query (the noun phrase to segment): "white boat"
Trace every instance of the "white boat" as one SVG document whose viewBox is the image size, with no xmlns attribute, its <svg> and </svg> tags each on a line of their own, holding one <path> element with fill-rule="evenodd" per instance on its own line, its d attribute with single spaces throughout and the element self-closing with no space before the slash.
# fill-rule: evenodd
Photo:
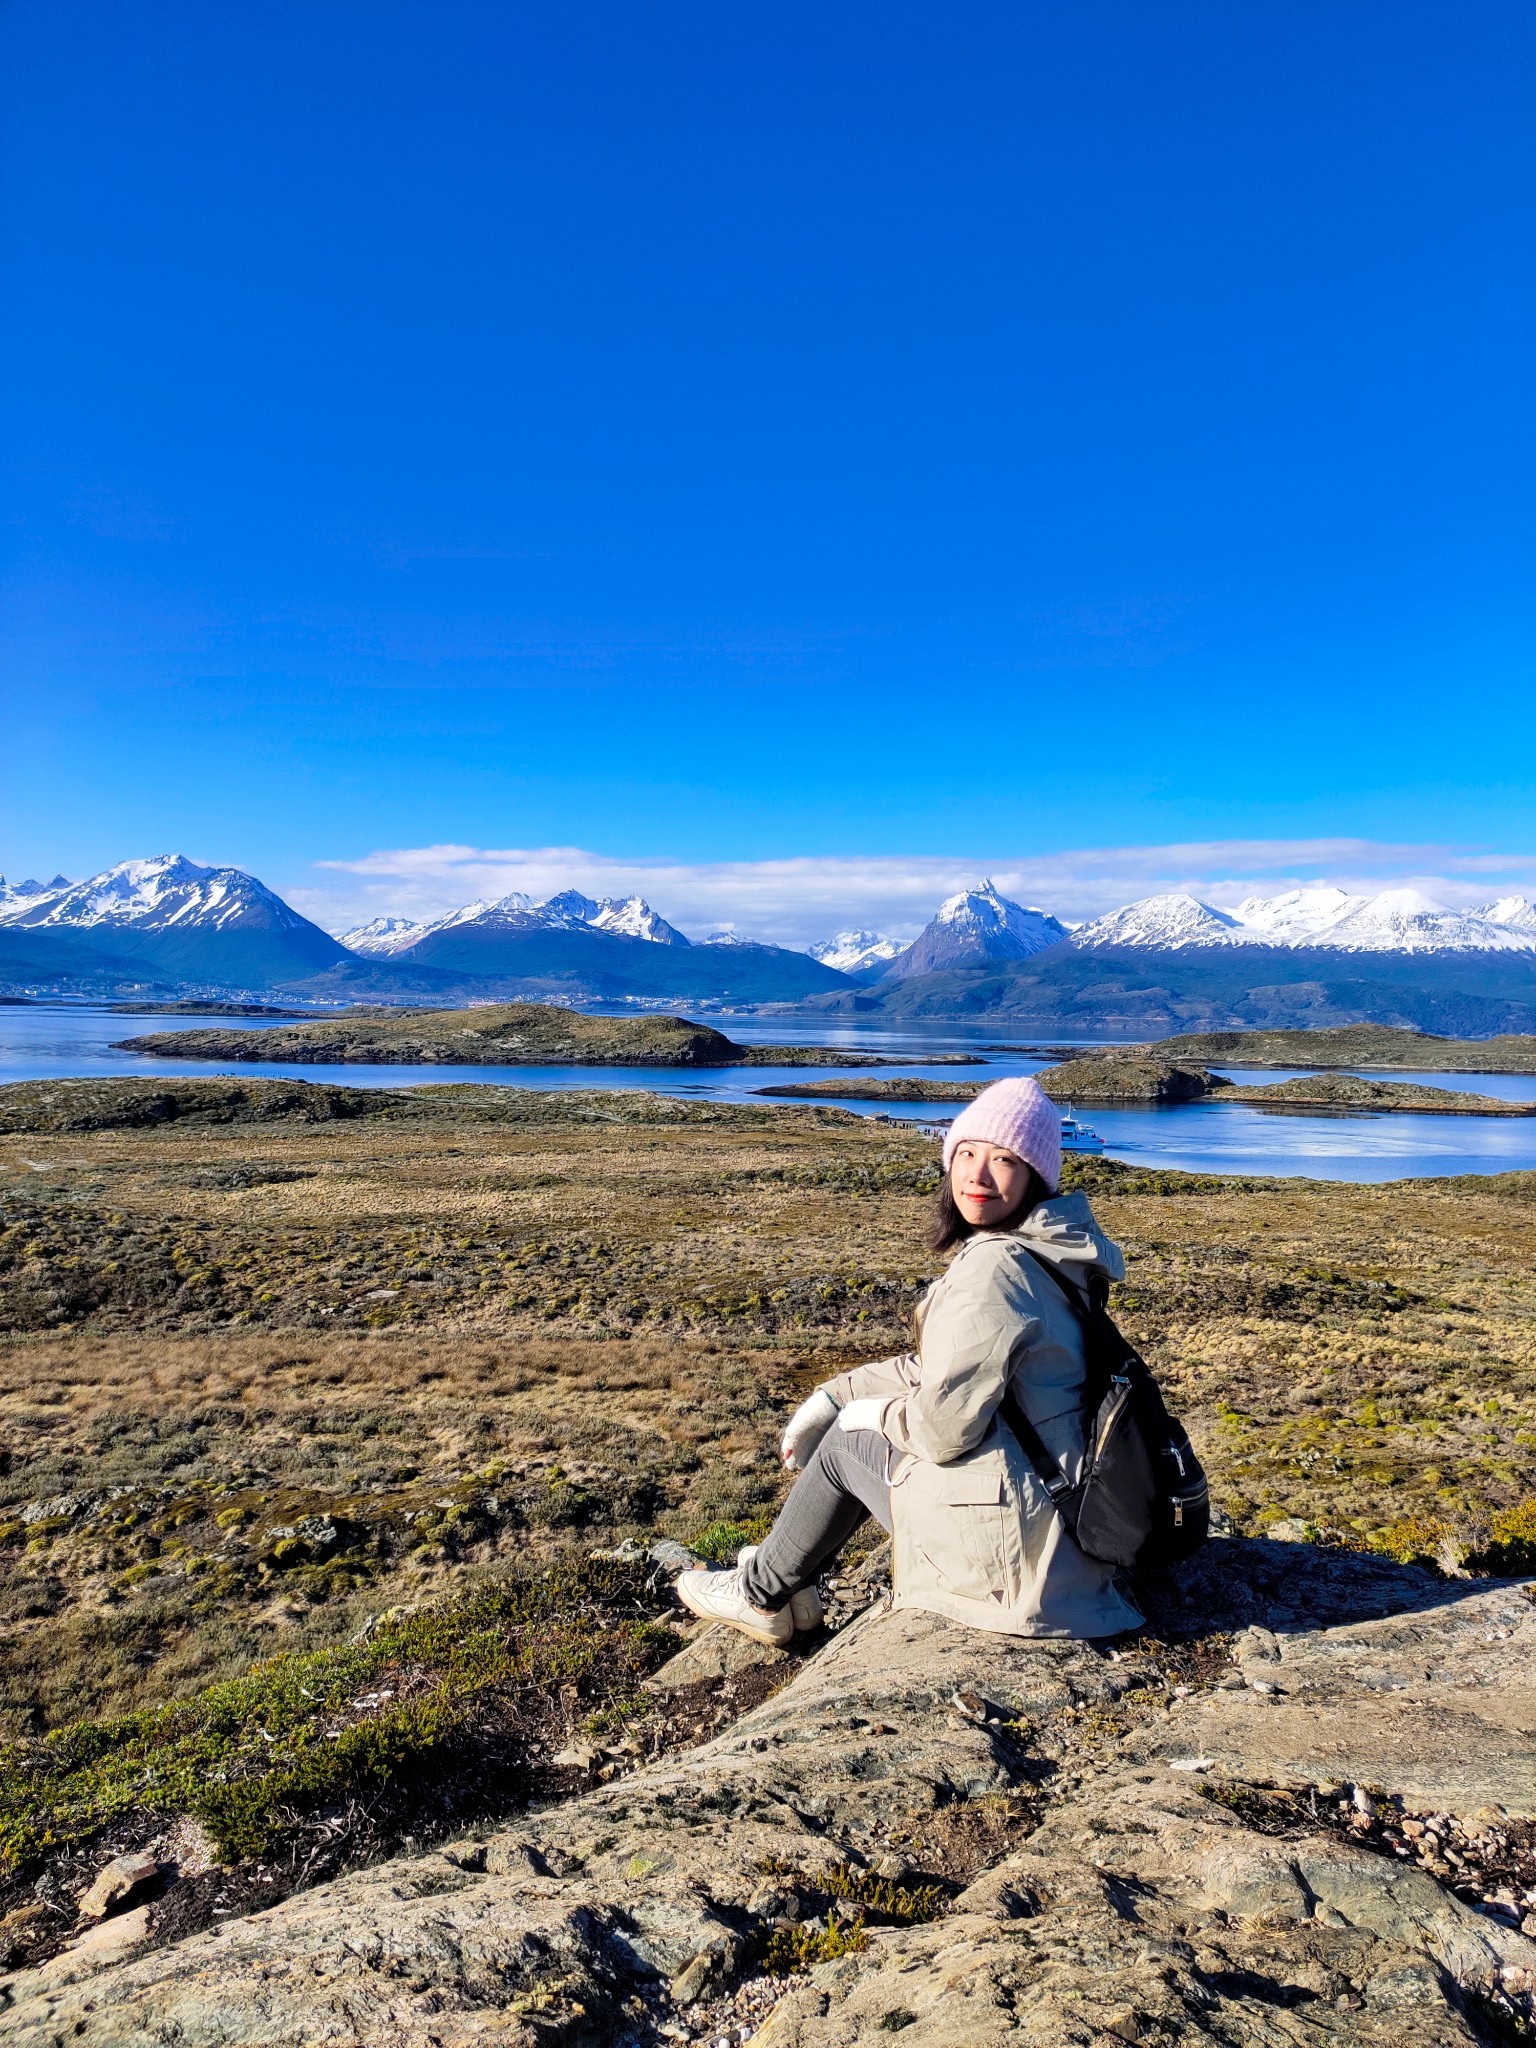
<svg viewBox="0 0 1536 2048">
<path fill-rule="evenodd" d="M 1062 1119 L 1061 1132 L 1062 1149 L 1065 1153 L 1102 1155 L 1105 1142 L 1094 1129 L 1076 1118 L 1069 1107 Z"/>
</svg>

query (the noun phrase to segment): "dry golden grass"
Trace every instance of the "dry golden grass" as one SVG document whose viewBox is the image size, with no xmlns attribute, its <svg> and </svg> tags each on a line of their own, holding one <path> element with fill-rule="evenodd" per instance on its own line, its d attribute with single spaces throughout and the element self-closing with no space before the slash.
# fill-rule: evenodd
<svg viewBox="0 0 1536 2048">
<path fill-rule="evenodd" d="M 0 1610 L 0 1715 L 16 1731 L 165 1695 L 241 1668 L 277 1643 L 332 1644 L 387 1605 L 438 1598 L 467 1580 L 560 1543 L 739 1522 L 772 1507 L 783 1483 L 772 1448 L 783 1413 L 803 1385 L 841 1363 L 898 1349 L 933 1262 L 921 1242 L 937 1148 L 913 1132 L 812 1108 L 739 1108 L 588 1091 L 539 1096 L 476 1088 L 427 1091 L 342 1120 L 172 1121 L 153 1127 L 11 1131 L 0 1154 L 0 1536 L 8 1569 Z M 1406 1542 L 1405 1527 L 1476 1536 L 1493 1512 L 1529 1496 L 1536 1435 L 1536 1177 L 1375 1187 L 1211 1180 L 1084 1162 L 1078 1170 L 1132 1266 L 1117 1312 L 1188 1416 L 1222 1504 L 1240 1529 L 1294 1516 L 1358 1541 Z"/>
</svg>

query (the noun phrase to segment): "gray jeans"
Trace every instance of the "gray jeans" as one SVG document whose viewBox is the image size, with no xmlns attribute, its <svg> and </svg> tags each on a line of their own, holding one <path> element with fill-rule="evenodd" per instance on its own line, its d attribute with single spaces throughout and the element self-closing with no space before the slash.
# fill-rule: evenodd
<svg viewBox="0 0 1536 2048">
<path fill-rule="evenodd" d="M 742 1572 L 743 1593 L 755 1606 L 772 1611 L 782 1608 L 797 1590 L 812 1582 L 867 1517 L 872 1515 L 889 1534 L 891 1526 L 889 1475 L 896 1449 L 875 1430 L 841 1431 L 835 1426 L 827 1432 L 805 1469 L 800 1473 L 773 1526 Z"/>
</svg>

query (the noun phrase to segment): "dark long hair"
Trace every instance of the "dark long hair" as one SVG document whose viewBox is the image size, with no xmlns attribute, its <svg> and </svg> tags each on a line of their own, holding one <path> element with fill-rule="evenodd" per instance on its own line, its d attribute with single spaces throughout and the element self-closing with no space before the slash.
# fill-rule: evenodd
<svg viewBox="0 0 1536 2048">
<path fill-rule="evenodd" d="M 969 1222 L 962 1213 L 952 1193 L 950 1175 L 946 1173 L 936 1194 L 928 1235 L 929 1248 L 938 1254 L 946 1253 L 981 1228 Z M 1041 1202 L 1049 1198 L 1049 1190 L 1039 1172 L 1031 1166 L 1025 1192 L 1017 1206 L 1003 1220 L 985 1227 L 992 1229 L 1015 1227 Z"/>
</svg>

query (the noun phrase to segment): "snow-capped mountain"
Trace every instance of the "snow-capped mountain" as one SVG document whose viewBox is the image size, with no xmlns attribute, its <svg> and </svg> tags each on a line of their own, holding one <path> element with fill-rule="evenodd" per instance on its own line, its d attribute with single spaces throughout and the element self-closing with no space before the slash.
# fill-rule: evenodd
<svg viewBox="0 0 1536 2048">
<path fill-rule="evenodd" d="M 380 916 L 338 935 L 338 943 L 359 954 L 375 956 L 386 956 L 405 949 L 429 929 L 426 925 L 404 917 Z"/>
<path fill-rule="evenodd" d="M 254 920 L 297 929 L 309 924 L 255 877 L 233 867 L 204 868 L 178 854 L 126 861 L 77 884 L 52 885 L 35 899 L 0 908 L 0 921 L 29 929 L 115 927 L 133 927 L 153 931 L 177 927 L 222 930 Z"/>
<path fill-rule="evenodd" d="M 1181 892 L 1145 898 L 1084 926 L 1072 936 L 1078 947 L 1123 947 L 1160 951 L 1252 945 L 1299 950 L 1406 953 L 1536 952 L 1536 910 L 1521 896 L 1470 911 L 1453 910 L 1412 888 L 1388 890 L 1371 897 L 1351 895 L 1341 889 L 1318 887 L 1267 898 L 1251 897 L 1229 912 Z"/>
<path fill-rule="evenodd" d="M 680 931 L 665 920 L 637 894 L 625 899 L 604 899 L 597 907 L 596 915 L 585 920 L 595 929 L 663 944 L 687 946 L 690 942 Z"/>
<path fill-rule="evenodd" d="M 1188 947 L 1240 943 L 1244 935 L 1233 916 L 1182 892 L 1168 892 L 1141 899 L 1087 924 L 1072 934 L 1072 944 L 1083 948 L 1124 947 L 1152 950 L 1181 950 Z"/>
<path fill-rule="evenodd" d="M 1336 886 L 1318 886 L 1290 891 L 1271 898 L 1249 897 L 1240 902 L 1231 914 L 1241 926 L 1272 943 L 1288 943 L 1319 932 L 1352 909 L 1366 903 L 1369 898 L 1354 896 Z"/>
<path fill-rule="evenodd" d="M 732 924 L 713 930 L 692 943 L 699 947 L 724 946 L 742 946 L 756 944 Z"/>
<path fill-rule="evenodd" d="M 886 978 L 905 979 L 920 974 L 989 961 L 1026 958 L 1069 937 L 1066 927 L 1043 909 L 1021 906 L 1001 897 L 989 879 L 974 889 L 963 890 L 945 901 L 914 943 L 894 959 Z"/>
<path fill-rule="evenodd" d="M 840 972 L 855 974 L 896 958 L 903 950 L 901 942 L 869 929 L 851 928 L 837 933 L 831 938 L 807 949 L 810 957 Z"/>
<path fill-rule="evenodd" d="M 1450 910 L 1417 890 L 1407 888 L 1387 891 L 1354 906 L 1304 942 L 1310 945 L 1342 950 L 1429 953 L 1480 951 L 1536 951 L 1536 931 L 1521 932 L 1472 912 Z"/>
<path fill-rule="evenodd" d="M 474 901 L 436 919 L 417 922 L 402 918 L 379 917 L 342 935 L 339 942 L 362 954 L 395 956 L 407 953 L 428 939 L 447 932 L 566 931 L 594 930 L 666 945 L 687 946 L 690 941 L 639 897 L 594 900 L 575 890 L 565 890 L 541 902 L 518 890 L 492 901 Z"/>
<path fill-rule="evenodd" d="M 56 897 L 71 888 L 70 879 L 58 873 L 49 883 L 43 883 L 30 878 L 15 884 L 9 883 L 0 875 L 0 923 L 12 921 L 44 900 Z"/>
<path fill-rule="evenodd" d="M 595 901 L 572 888 L 530 907 L 532 914 L 541 924 L 553 929 L 579 929 L 583 927 L 662 944 L 686 946 L 691 942 L 656 911 L 638 894 L 623 899 L 605 898 Z"/>
<path fill-rule="evenodd" d="M 252 875 L 232 867 L 204 867 L 175 854 L 126 861 L 76 884 L 59 877 L 39 893 L 28 883 L 0 897 L 0 928 L 41 937 L 71 938 L 78 959 L 80 940 L 87 938 L 116 961 L 134 959 L 175 978 L 245 988 L 318 971 L 346 957 L 337 941 L 306 919 Z"/>
<path fill-rule="evenodd" d="M 1536 935 L 1536 904 L 1523 895 L 1516 894 L 1481 906 L 1476 906 L 1470 914 L 1509 930 Z"/>
</svg>

